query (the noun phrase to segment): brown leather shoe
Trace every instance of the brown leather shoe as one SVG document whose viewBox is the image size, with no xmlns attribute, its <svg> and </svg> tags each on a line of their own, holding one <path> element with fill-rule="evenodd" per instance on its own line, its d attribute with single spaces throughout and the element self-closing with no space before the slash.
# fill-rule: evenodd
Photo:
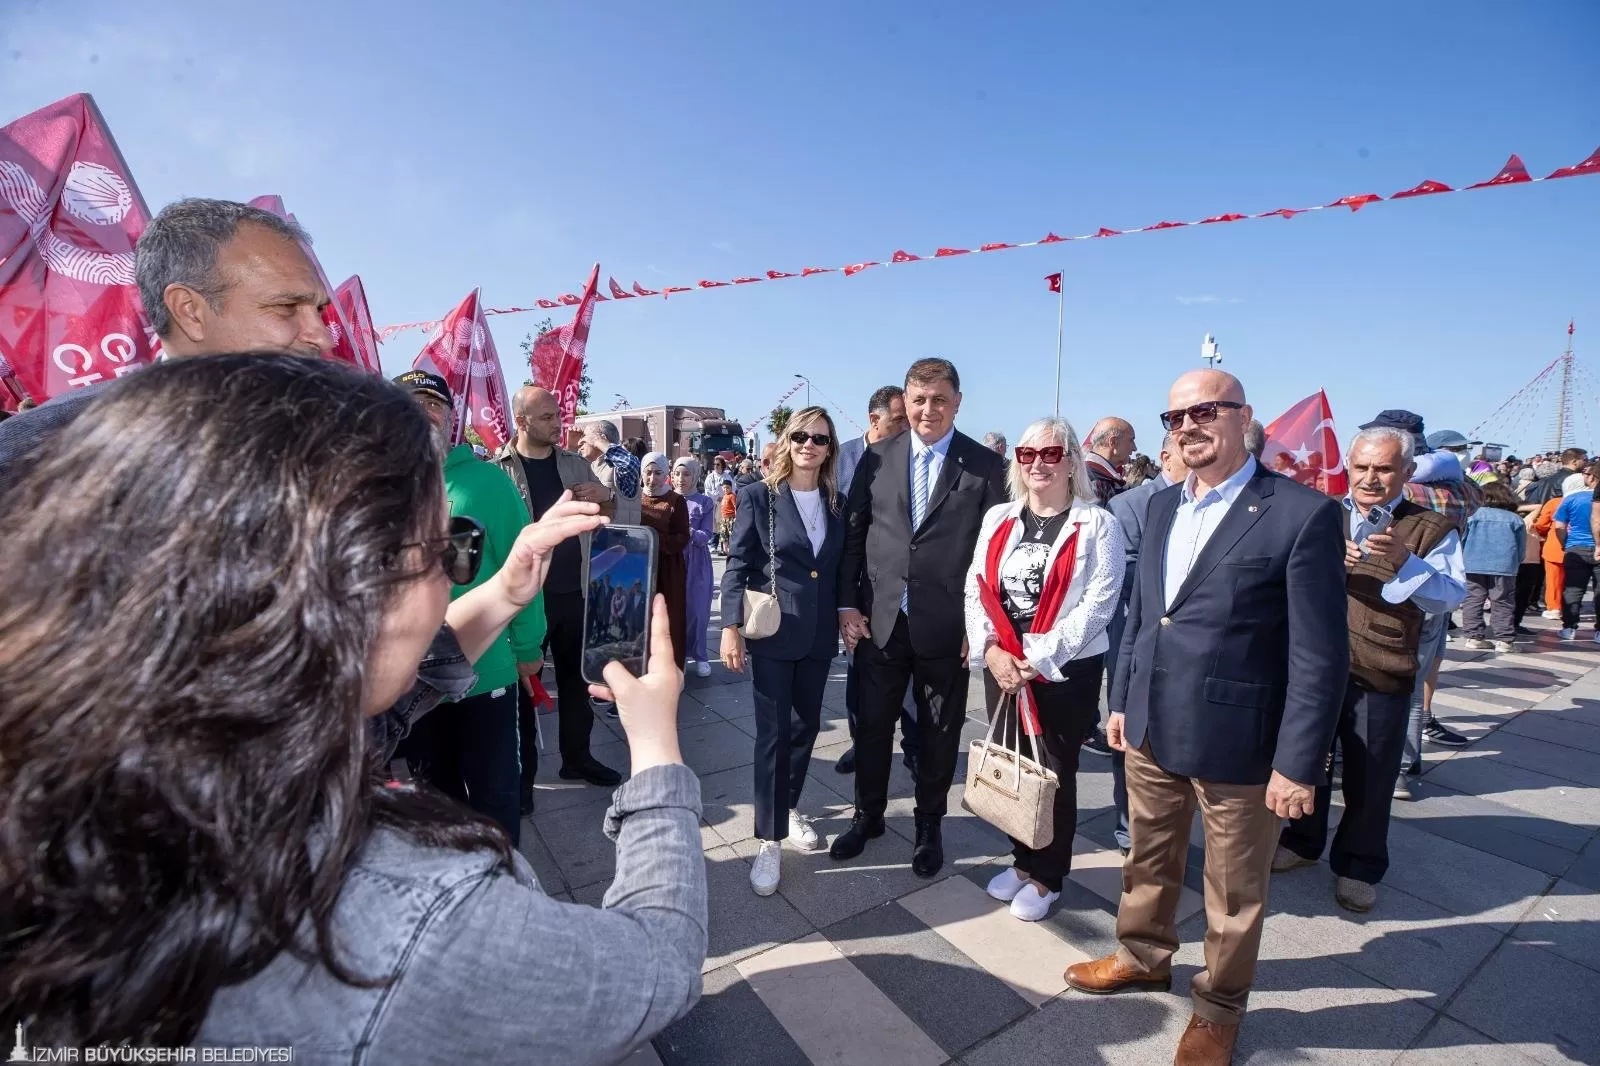
<svg viewBox="0 0 1600 1066">
<path fill-rule="evenodd" d="M 1110 994 L 1131 990 L 1169 991 L 1171 984 L 1170 973 L 1158 974 L 1147 974 L 1122 965 L 1117 952 L 1103 958 L 1070 966 L 1064 973 L 1066 984 L 1079 991 L 1091 994 Z"/>
<path fill-rule="evenodd" d="M 1194 1014 L 1178 1045 L 1173 1066 L 1230 1066 L 1239 1028 L 1237 1024 L 1228 1025 L 1211 1021 Z"/>
</svg>

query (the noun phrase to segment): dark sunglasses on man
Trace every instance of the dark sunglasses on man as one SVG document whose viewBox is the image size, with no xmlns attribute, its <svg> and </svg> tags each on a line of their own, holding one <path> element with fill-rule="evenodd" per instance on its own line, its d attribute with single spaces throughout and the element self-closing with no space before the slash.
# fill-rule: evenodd
<svg viewBox="0 0 1600 1066">
<path fill-rule="evenodd" d="M 797 430 L 788 434 L 789 439 L 793 444 L 801 445 L 809 441 L 819 447 L 828 447 L 831 443 L 831 435 L 824 433 L 809 433 Z"/>
<path fill-rule="evenodd" d="M 1186 408 L 1164 412 L 1160 415 L 1160 421 L 1166 430 L 1173 431 L 1182 427 L 1186 416 L 1191 424 L 1198 426 L 1213 423 L 1222 409 L 1238 410 L 1243 408 L 1243 403 L 1228 401 L 1207 401 Z"/>
<path fill-rule="evenodd" d="M 1036 458 L 1041 459 L 1048 465 L 1056 465 L 1063 461 L 1066 449 L 1060 445 L 1038 448 L 1019 446 L 1014 449 L 1017 463 L 1026 466 L 1031 465 Z"/>
<path fill-rule="evenodd" d="M 485 529 L 477 520 L 466 516 L 455 516 L 450 519 L 448 532 L 445 536 L 404 544 L 402 548 L 421 548 L 428 559 L 436 558 L 444 572 L 453 584 L 460 586 L 471 584 L 477 576 L 482 562 Z"/>
</svg>

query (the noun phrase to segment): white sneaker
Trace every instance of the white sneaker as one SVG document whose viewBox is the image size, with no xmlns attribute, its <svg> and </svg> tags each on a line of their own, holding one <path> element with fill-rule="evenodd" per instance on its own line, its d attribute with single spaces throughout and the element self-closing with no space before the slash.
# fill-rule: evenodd
<svg viewBox="0 0 1600 1066">
<path fill-rule="evenodd" d="M 711 667 L 709 661 L 699 661 L 696 667 L 696 672 L 698 677 L 705 678 L 711 676 Z"/>
<path fill-rule="evenodd" d="M 1549 620 L 1560 620 L 1561 614 L 1559 610 L 1544 610 L 1541 614 L 1541 618 Z"/>
<path fill-rule="evenodd" d="M 1489 650 L 1492 646 L 1489 640 L 1478 638 L 1468 638 L 1463 643 L 1463 647 L 1470 650 Z"/>
<path fill-rule="evenodd" d="M 762 841 L 751 871 L 750 880 L 754 892 L 759 896 L 769 896 L 775 892 L 780 881 L 781 845 L 777 841 Z"/>
<path fill-rule="evenodd" d="M 1576 628 L 1562 628 L 1559 633 L 1559 639 L 1562 641 L 1572 641 L 1576 640 Z"/>
<path fill-rule="evenodd" d="M 1061 897 L 1059 892 L 1042 893 L 1039 887 L 1031 882 L 1027 882 L 1011 902 L 1010 909 L 1012 916 L 1022 921 L 1035 922 L 1045 918 L 1051 907 Z"/>
<path fill-rule="evenodd" d="M 1409 775 L 1402 774 L 1397 781 L 1393 791 L 1393 800 L 1412 801 L 1415 797 Z"/>
<path fill-rule="evenodd" d="M 821 839 L 810 819 L 797 811 L 791 810 L 789 814 L 789 838 L 797 849 L 809 852 L 817 850 L 821 845 Z"/>
<path fill-rule="evenodd" d="M 1514 652 L 1514 644 L 1510 641 L 1494 641 L 1494 651 L 1499 654 L 1508 654 Z M 1597 632 L 1596 641 L 1600 643 L 1600 633 Z"/>
<path fill-rule="evenodd" d="M 1018 875 L 1014 868 L 1008 868 L 990 879 L 986 891 L 990 897 L 1003 902 L 1010 902 L 1015 900 L 1022 888 L 1029 883 L 1027 879 Z"/>
</svg>

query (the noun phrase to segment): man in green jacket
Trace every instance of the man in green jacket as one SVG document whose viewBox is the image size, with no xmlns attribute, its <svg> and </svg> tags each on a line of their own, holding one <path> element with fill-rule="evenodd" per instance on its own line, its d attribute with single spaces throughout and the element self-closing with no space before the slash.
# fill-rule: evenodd
<svg viewBox="0 0 1600 1066">
<path fill-rule="evenodd" d="M 536 597 L 476 663 L 478 681 L 462 700 L 423 719 L 398 749 L 419 776 L 503 826 L 515 846 L 519 843 L 522 807 L 518 715 L 522 676 L 537 676 L 546 626 L 542 597 Z M 445 380 L 433 374 L 413 369 L 394 380 L 421 404 L 440 435 L 450 515 L 471 517 L 484 527 L 483 558 L 474 583 L 453 588 L 454 599 L 497 573 L 529 518 L 520 494 L 505 473 L 493 464 L 478 460 L 469 443 L 449 447 L 453 424 L 452 395 Z"/>
</svg>

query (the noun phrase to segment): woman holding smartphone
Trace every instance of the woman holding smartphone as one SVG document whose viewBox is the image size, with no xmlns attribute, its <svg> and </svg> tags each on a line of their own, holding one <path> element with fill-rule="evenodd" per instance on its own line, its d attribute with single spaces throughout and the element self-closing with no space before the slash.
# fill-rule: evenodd
<svg viewBox="0 0 1600 1066">
<path fill-rule="evenodd" d="M 813 825 L 796 810 L 820 724 L 821 705 L 829 666 L 837 651 L 836 581 L 844 540 L 843 502 L 838 493 L 836 473 L 838 444 L 832 420 L 824 408 L 809 406 L 791 417 L 783 443 L 775 450 L 766 479 L 740 488 L 721 595 L 723 630 L 720 659 L 729 670 L 743 673 L 748 649 L 755 704 L 755 835 L 761 844 L 750 877 L 755 893 L 769 896 L 779 885 L 782 840 L 792 837 L 800 849 L 814 852 L 822 843 Z M 742 632 L 746 589 L 773 593 L 780 604 L 781 622 L 775 635 L 746 640 Z"/>
</svg>

